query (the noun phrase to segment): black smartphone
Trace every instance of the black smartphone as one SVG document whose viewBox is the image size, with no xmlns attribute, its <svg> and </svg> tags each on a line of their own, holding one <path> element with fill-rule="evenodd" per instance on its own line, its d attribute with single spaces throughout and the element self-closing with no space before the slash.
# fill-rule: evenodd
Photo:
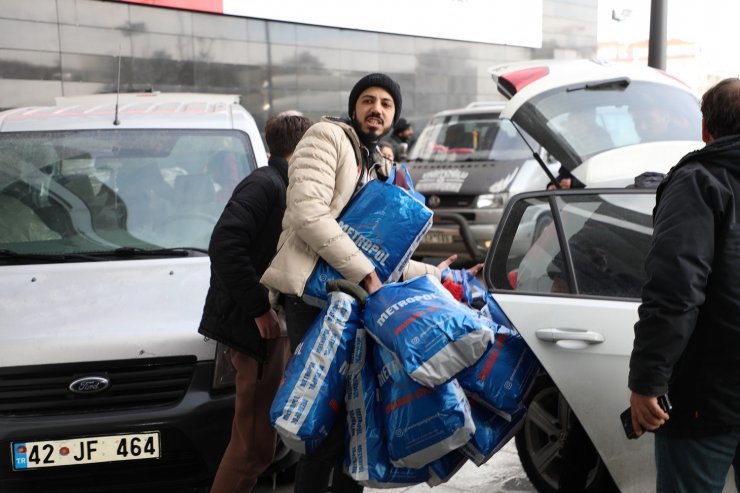
<svg viewBox="0 0 740 493">
<path fill-rule="evenodd" d="M 631 407 L 629 407 L 620 414 L 620 419 L 626 435 L 628 439 L 635 439 L 639 437 L 635 433 L 631 417 Z M 659 405 L 666 413 L 670 413 L 672 409 L 672 405 L 667 394 L 656 397 Z"/>
</svg>

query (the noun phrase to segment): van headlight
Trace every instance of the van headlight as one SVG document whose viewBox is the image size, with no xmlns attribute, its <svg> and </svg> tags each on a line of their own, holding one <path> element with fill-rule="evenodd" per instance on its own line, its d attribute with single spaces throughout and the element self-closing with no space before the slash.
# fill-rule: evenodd
<svg viewBox="0 0 740 493">
<path fill-rule="evenodd" d="M 487 194 L 483 194 L 478 197 L 476 203 L 476 208 L 500 208 L 504 206 L 509 197 L 509 194 L 505 192 L 499 192 L 501 193 Z"/>
<path fill-rule="evenodd" d="M 229 347 L 219 342 L 216 347 L 216 349 L 212 387 L 213 390 L 222 390 L 230 387 L 234 387 L 235 381 L 236 371 L 231 363 L 229 352 Z"/>
</svg>

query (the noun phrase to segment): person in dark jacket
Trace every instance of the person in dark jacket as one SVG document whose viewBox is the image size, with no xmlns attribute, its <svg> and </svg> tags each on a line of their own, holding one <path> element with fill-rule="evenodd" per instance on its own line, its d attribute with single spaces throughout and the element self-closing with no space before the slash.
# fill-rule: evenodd
<svg viewBox="0 0 740 493">
<path fill-rule="evenodd" d="M 688 154 L 670 171 L 658 188 L 651 248 L 645 263 L 648 279 L 643 289 L 631 360 L 628 385 L 632 392 L 630 400 L 633 426 L 639 437 L 645 430 L 656 431 L 655 444 L 658 492 L 721 492 L 731 463 L 735 466 L 736 485 L 740 468 L 740 303 L 740 79 L 732 78 L 720 82 L 705 93 L 701 102 L 703 148 Z M 673 406 L 670 413 L 663 412 L 656 397 L 667 393 Z"/>
<path fill-rule="evenodd" d="M 288 180 L 288 161 L 297 143 L 312 123 L 308 118 L 291 113 L 270 117 L 265 126 L 265 138 L 271 154 L 267 167 L 259 168 L 237 185 L 213 231 L 209 246 L 211 265 L 211 278 L 199 332 L 229 346 L 232 365 L 236 370 L 236 397 L 231 439 L 221 461 L 210 492 L 251 492 L 259 476 L 271 463 L 275 451 L 276 433 L 270 422 L 269 410 L 290 355 L 289 342 L 281 330 L 278 316 L 270 304 L 267 289 L 258 282 L 275 253 L 285 209 L 285 199 Z"/>
</svg>

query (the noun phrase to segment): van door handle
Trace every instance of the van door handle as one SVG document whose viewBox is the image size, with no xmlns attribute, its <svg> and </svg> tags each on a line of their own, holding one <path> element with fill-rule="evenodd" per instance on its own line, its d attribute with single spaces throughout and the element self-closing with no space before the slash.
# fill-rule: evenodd
<svg viewBox="0 0 740 493">
<path fill-rule="evenodd" d="M 565 328 L 543 328 L 535 331 L 535 334 L 538 339 L 549 342 L 568 341 L 582 341 L 589 344 L 597 344 L 605 342 L 605 337 L 599 333 L 583 329 Z"/>
</svg>

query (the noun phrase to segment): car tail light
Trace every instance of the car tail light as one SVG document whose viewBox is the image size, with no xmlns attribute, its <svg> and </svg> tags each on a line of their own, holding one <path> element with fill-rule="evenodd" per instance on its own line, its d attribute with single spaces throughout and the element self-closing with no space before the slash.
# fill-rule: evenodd
<svg viewBox="0 0 740 493">
<path fill-rule="evenodd" d="M 507 280 L 512 289 L 516 289 L 518 278 L 518 270 L 514 270 L 510 271 L 507 275 Z"/>
<path fill-rule="evenodd" d="M 689 88 L 688 84 L 687 84 L 682 80 L 675 76 L 665 71 L 660 69 L 656 69 L 657 71 L 670 78 L 680 83 L 686 87 Z"/>
<path fill-rule="evenodd" d="M 506 96 L 510 98 L 526 86 L 536 81 L 549 74 L 549 67 L 535 67 L 512 72 L 498 78 L 497 83 L 500 91 Z"/>
</svg>

